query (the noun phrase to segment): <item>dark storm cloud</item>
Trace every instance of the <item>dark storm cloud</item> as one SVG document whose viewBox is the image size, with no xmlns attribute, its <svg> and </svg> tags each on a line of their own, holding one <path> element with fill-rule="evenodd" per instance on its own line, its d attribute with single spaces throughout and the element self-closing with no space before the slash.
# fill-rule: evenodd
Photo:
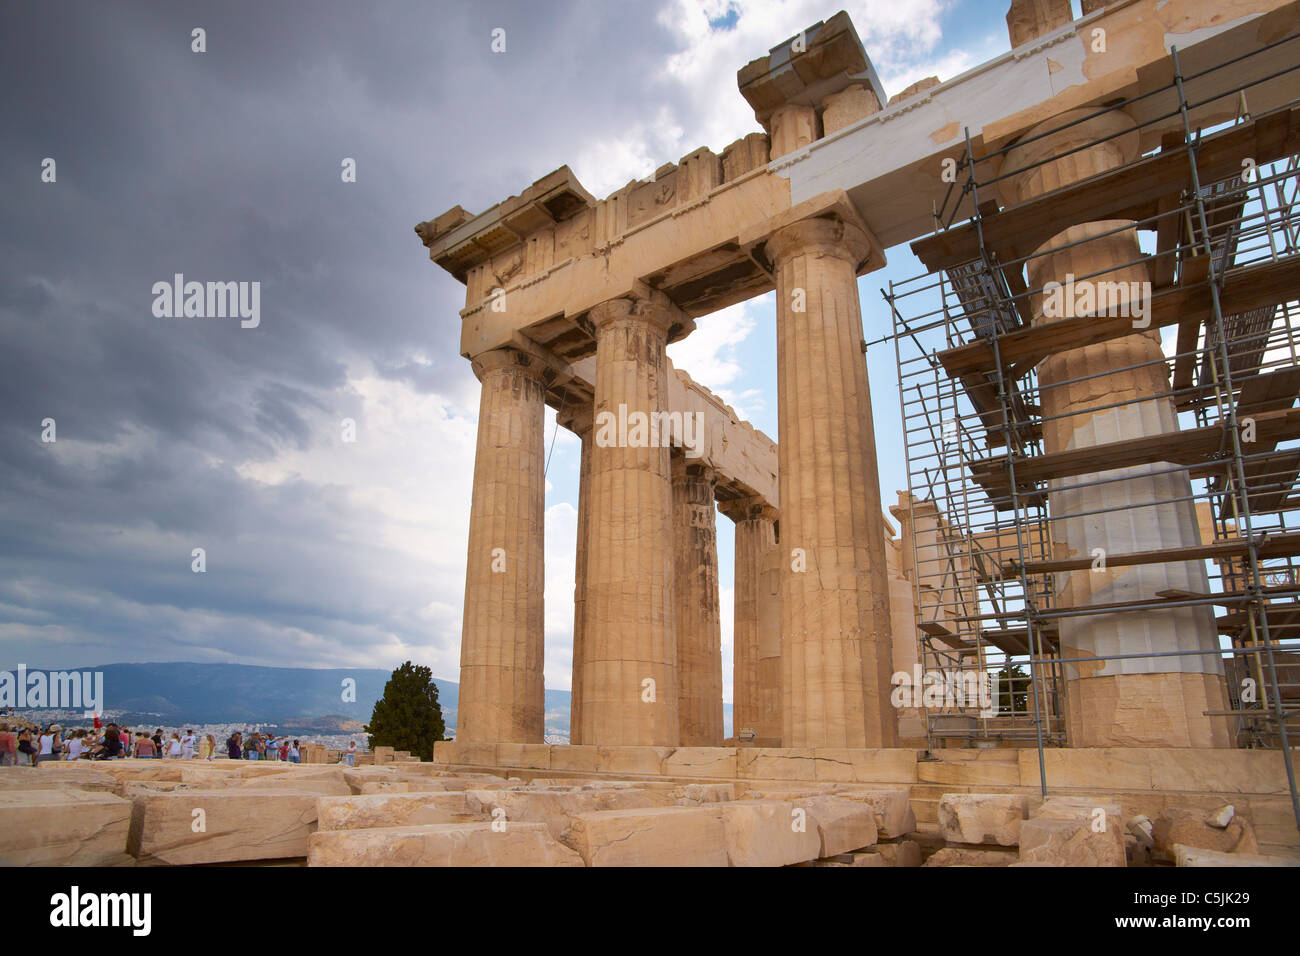
<svg viewBox="0 0 1300 956">
<path fill-rule="evenodd" d="M 646 4 L 216 3 L 82 3 L 12 5 L 0 35 L 3 219 L 0 249 L 0 668 L 22 660 L 43 666 L 221 656 L 286 663 L 260 633 L 203 629 L 205 615 L 251 617 L 306 635 L 284 657 L 321 665 L 392 640 L 455 642 L 413 611 L 438 597 L 393 580 L 399 557 L 375 533 L 376 516 L 339 485 L 291 478 L 269 485 L 250 479 L 243 467 L 336 441 L 318 423 L 361 414 L 348 370 L 401 382 L 420 394 L 472 395 L 473 377 L 458 353 L 462 289 L 428 261 L 411 226 L 458 203 L 476 213 L 573 158 L 576 138 L 594 129 L 610 136 L 662 98 L 645 83 L 670 42 Z M 243 330 L 236 318 L 155 318 L 152 286 L 179 273 L 188 281 L 260 282 L 261 325 Z M 206 547 L 211 571 L 195 577 L 187 564 L 192 546 Z M 444 562 L 463 542 L 431 542 L 430 566 Z M 507 54 L 490 53 L 490 31 L 507 29 Z M 204 27 L 208 52 L 191 53 L 191 28 Z M 39 441 L 46 417 L 57 421 L 57 445 Z M 45 156 L 57 162 L 57 183 L 39 181 Z M 339 178 L 345 156 L 358 162 L 355 185 Z M 14 623 L 41 630 L 40 638 L 2 627 Z"/>
</svg>

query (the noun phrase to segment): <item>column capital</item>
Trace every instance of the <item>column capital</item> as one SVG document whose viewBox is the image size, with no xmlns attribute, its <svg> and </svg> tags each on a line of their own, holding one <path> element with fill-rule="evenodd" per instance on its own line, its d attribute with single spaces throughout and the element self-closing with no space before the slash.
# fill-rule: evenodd
<svg viewBox="0 0 1300 956">
<path fill-rule="evenodd" d="M 725 515 L 737 523 L 748 520 L 761 519 L 773 522 L 777 521 L 779 517 L 779 511 L 760 496 L 752 495 L 719 502 L 719 510 Z"/>
<path fill-rule="evenodd" d="M 687 458 L 681 448 L 673 447 L 671 457 L 671 473 L 674 481 L 684 480 L 688 478 L 705 478 L 715 484 L 718 478 L 717 470 L 711 465 L 699 459 Z"/>
<path fill-rule="evenodd" d="M 600 303 L 589 310 L 588 318 L 597 334 L 610 325 L 621 320 L 633 320 L 660 330 L 672 341 L 694 329 L 694 320 L 662 293 L 646 287 L 644 295 L 616 298 Z"/>
<path fill-rule="evenodd" d="M 873 246 L 872 240 L 860 227 L 836 218 L 811 218 L 780 227 L 769 236 L 766 243 L 767 254 L 774 263 L 796 255 L 811 254 L 841 259 L 850 263 L 856 272 L 870 257 Z"/>
<path fill-rule="evenodd" d="M 505 369 L 518 371 L 540 382 L 546 369 L 542 362 L 537 358 L 512 348 L 504 347 L 485 351 L 475 356 L 471 361 L 474 373 L 481 382 L 488 372 Z"/>
</svg>

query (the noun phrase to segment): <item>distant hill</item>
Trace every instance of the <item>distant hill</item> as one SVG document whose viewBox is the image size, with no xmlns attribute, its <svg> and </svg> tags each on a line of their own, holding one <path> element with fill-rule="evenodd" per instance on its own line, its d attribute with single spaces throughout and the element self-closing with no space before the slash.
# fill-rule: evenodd
<svg viewBox="0 0 1300 956">
<path fill-rule="evenodd" d="M 172 725 L 184 723 L 271 723 L 303 732 L 355 731 L 345 721 L 367 722 L 392 671 L 381 669 L 322 669 L 269 667 L 221 663 L 160 663 L 116 664 L 76 669 L 103 672 L 105 709 L 137 715 L 157 715 L 157 722 Z M 547 689 L 545 693 L 546 733 L 569 736 L 571 692 Z M 434 678 L 448 732 L 455 730 L 459 683 Z M 345 678 L 355 679 L 355 702 L 343 701 L 342 693 Z M 724 703 L 724 722 L 730 734 L 731 704 Z"/>
<path fill-rule="evenodd" d="M 392 672 L 384 669 L 322 669 L 269 667 L 220 663 L 181 662 L 114 664 L 76 669 L 104 673 L 104 707 L 110 711 L 156 715 L 161 723 L 271 723 L 308 729 L 318 720 L 322 731 L 331 726 L 347 726 L 346 721 L 367 722 Z M 454 728 L 459 684 L 435 678 L 447 728 Z M 355 680 L 355 701 L 343 700 L 343 680 Z M 565 692 L 563 706 L 567 731 L 568 696 Z"/>
</svg>

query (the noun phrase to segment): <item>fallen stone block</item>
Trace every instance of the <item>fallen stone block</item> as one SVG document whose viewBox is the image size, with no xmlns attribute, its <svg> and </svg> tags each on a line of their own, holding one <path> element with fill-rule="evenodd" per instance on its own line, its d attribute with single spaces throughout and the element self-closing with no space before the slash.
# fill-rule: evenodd
<svg viewBox="0 0 1300 956">
<path fill-rule="evenodd" d="M 941 834 L 951 843 L 1015 846 L 1019 841 L 1021 824 L 1027 814 L 1028 798 L 1022 795 L 1002 794 L 974 794 L 956 793 L 941 795 L 938 807 L 938 822 Z"/>
<path fill-rule="evenodd" d="M 784 866 L 815 859 L 821 856 L 821 838 L 815 827 L 810 827 L 796 817 L 794 803 L 781 801 L 735 801 L 720 805 L 724 829 L 728 864 L 734 867 Z"/>
<path fill-rule="evenodd" d="M 482 814 L 468 810 L 464 793 L 393 793 L 335 797 L 322 797 L 317 801 L 318 830 L 365 829 L 418 826 L 437 824 L 479 822 L 484 819 Z"/>
<path fill-rule="evenodd" d="M 13 766 L 4 768 L 0 775 L 0 793 L 25 790 L 45 790 L 68 789 L 114 793 L 118 785 L 118 778 L 108 772 L 81 768 L 74 771 L 56 771 L 48 764 L 41 767 L 25 767 Z"/>
<path fill-rule="evenodd" d="M 270 778 L 254 778 L 242 782 L 234 789 L 243 790 L 257 790 L 263 792 L 290 791 L 315 793 L 321 796 L 347 796 L 353 793 L 352 789 L 337 770 L 316 773 L 302 774 L 291 773 L 287 775 Z"/>
<path fill-rule="evenodd" d="M 137 859 L 178 865 L 307 856 L 307 838 L 316 828 L 316 804 L 320 794 L 313 792 L 232 788 L 216 790 L 192 790 L 136 797 L 133 803 L 127 849 Z"/>
<path fill-rule="evenodd" d="M 354 789 L 354 793 L 366 794 L 385 793 L 431 793 L 450 792 L 447 787 L 438 781 L 417 779 L 415 780 L 383 780 L 371 781 L 361 784 L 359 790 Z"/>
<path fill-rule="evenodd" d="M 938 850 L 925 861 L 923 867 L 982 866 L 1007 866 L 1018 862 L 1018 855 L 1014 849 L 997 849 L 986 846 L 948 846 Z"/>
<path fill-rule="evenodd" d="M 879 838 L 892 838 L 901 837 L 916 830 L 916 820 L 910 805 L 910 788 L 880 789 L 837 791 L 834 795 L 841 798 L 865 803 L 871 806 L 876 818 L 877 834 Z"/>
<path fill-rule="evenodd" d="M 877 844 L 875 851 L 883 860 L 885 865 L 897 867 L 920 867 L 922 863 L 922 857 L 920 845 L 916 841 L 908 839 L 903 839 L 892 842 L 882 841 Z"/>
<path fill-rule="evenodd" d="M 720 810 L 715 806 L 608 811 L 578 814 L 574 819 L 567 842 L 577 851 L 588 866 L 708 866 L 725 867 L 727 863 L 726 838 Z"/>
<path fill-rule="evenodd" d="M 694 784 L 674 789 L 672 794 L 679 806 L 695 806 L 735 800 L 735 785 L 730 783 L 723 784 Z"/>
<path fill-rule="evenodd" d="M 160 781 L 133 781 L 127 780 L 119 783 L 114 791 L 115 795 L 129 801 L 140 795 L 173 792 L 179 789 L 194 789 L 185 784 Z"/>
<path fill-rule="evenodd" d="M 1126 826 L 1127 832 L 1133 836 L 1137 845 L 1146 851 L 1154 847 L 1153 828 L 1153 823 L 1146 815 L 1139 814 L 1127 821 Z"/>
<path fill-rule="evenodd" d="M 820 867 L 882 867 L 887 865 L 881 855 L 873 852 L 853 852 L 837 855 L 832 858 L 813 861 L 812 865 Z"/>
<path fill-rule="evenodd" d="M 132 862 L 126 851 L 132 804 L 128 801 L 109 793 L 70 789 L 26 790 L 0 793 L 0 864 L 8 866 L 102 866 L 128 864 Z"/>
<path fill-rule="evenodd" d="M 806 811 L 808 830 L 816 828 L 821 844 L 819 856 L 825 857 L 873 846 L 877 840 L 877 834 L 874 811 L 870 805 L 833 796 L 821 796 L 793 802 L 795 806 Z"/>
<path fill-rule="evenodd" d="M 1071 797 L 1048 797 L 1031 813 L 1031 818 L 1048 818 L 1072 820 L 1094 831 L 1117 829 L 1121 844 L 1129 832 L 1123 822 L 1123 810 L 1121 804 L 1093 798 Z M 1133 840 L 1137 843 L 1137 837 L 1134 833 Z"/>
<path fill-rule="evenodd" d="M 419 762 L 414 761 L 408 764 L 404 764 L 400 769 L 400 773 L 405 776 L 412 777 L 432 777 L 447 773 L 445 768 L 433 763 Z"/>
<path fill-rule="evenodd" d="M 309 842 L 308 866 L 540 867 L 575 867 L 584 865 L 581 856 L 552 838 L 542 824 L 517 823 L 494 829 L 492 822 L 462 824 L 440 824 L 377 829 L 359 829 L 320 831 L 312 835 Z"/>
<path fill-rule="evenodd" d="M 1206 820 L 1207 824 L 1219 829 L 1226 829 L 1235 815 L 1235 807 L 1230 804 L 1221 807 L 1213 811 L 1207 815 Z"/>
<path fill-rule="evenodd" d="M 1300 859 L 1280 856 L 1246 853 L 1224 852 L 1178 844 L 1173 847 L 1177 867 L 1300 867 Z"/>
<path fill-rule="evenodd" d="M 891 865 L 879 852 L 865 851 L 860 851 L 847 854 L 850 858 L 847 862 L 841 860 L 842 865 L 858 867 L 882 867 Z"/>
<path fill-rule="evenodd" d="M 445 783 L 426 774 L 413 772 L 408 768 L 384 767 L 342 769 L 342 777 L 354 794 L 381 792 L 386 789 L 396 792 L 433 792 L 444 791 L 448 789 Z"/>
<path fill-rule="evenodd" d="M 257 761 L 232 761 L 233 766 L 232 771 L 245 778 L 278 776 L 292 772 L 295 765 L 286 763 L 259 760 Z M 311 767 L 306 772 L 314 772 L 323 768 Z M 335 770 L 340 769 L 334 766 Z"/>
<path fill-rule="evenodd" d="M 106 786 L 81 786 L 76 781 L 54 780 L 42 780 L 11 775 L 9 771 L 21 771 L 27 768 L 7 767 L 0 775 L 0 794 L 30 791 L 76 790 L 84 792 L 102 792 L 120 796 L 120 784 L 109 776 Z"/>
<path fill-rule="evenodd" d="M 1125 867 L 1127 862 L 1122 831 L 1117 813 L 1115 819 L 1100 830 L 1095 829 L 1088 817 L 1078 816 L 1073 818 L 1045 816 L 1038 816 L 1024 822 L 1020 831 L 1020 862 L 1044 862 L 1055 866 L 1078 867 Z"/>
<path fill-rule="evenodd" d="M 182 783 L 205 789 L 216 789 L 239 786 L 247 777 L 237 769 L 229 770 L 217 770 L 209 766 L 197 766 L 195 767 L 182 767 L 180 771 Z"/>
<path fill-rule="evenodd" d="M 1154 847 L 1151 855 L 1158 860 L 1171 861 L 1175 859 L 1174 845 L 1179 845 L 1222 852 L 1258 853 L 1259 848 L 1250 820 L 1236 813 L 1224 828 L 1217 827 L 1206 819 L 1216 816 L 1202 811 L 1177 808 L 1170 808 L 1159 814 L 1153 823 L 1152 836 Z"/>
<path fill-rule="evenodd" d="M 102 772 L 110 774 L 120 781 L 128 779 L 141 781 L 147 780 L 183 783 L 184 762 L 176 760 L 132 759 L 85 761 Z M 81 767 L 70 762 L 43 765 L 40 770 L 75 774 L 85 772 Z"/>
<path fill-rule="evenodd" d="M 466 807 L 472 812 L 511 822 L 543 823 L 554 838 L 565 842 L 576 817 L 581 813 L 649 809 L 669 805 L 669 797 L 662 792 L 618 789 L 546 790 L 525 789 L 521 790 L 465 790 Z"/>
</svg>

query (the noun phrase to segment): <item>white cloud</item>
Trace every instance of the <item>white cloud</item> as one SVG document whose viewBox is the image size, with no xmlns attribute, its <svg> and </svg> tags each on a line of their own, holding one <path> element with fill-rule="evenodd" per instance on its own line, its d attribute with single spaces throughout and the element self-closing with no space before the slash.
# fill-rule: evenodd
<svg viewBox="0 0 1300 956">
<path fill-rule="evenodd" d="M 545 684 L 548 688 L 566 690 L 571 686 L 574 572 L 577 522 L 577 511 L 571 504 L 562 502 L 547 509 L 545 519 Z"/>
<path fill-rule="evenodd" d="M 656 19 L 676 41 L 677 51 L 664 59 L 660 73 L 646 77 L 647 100 L 658 103 L 652 118 L 635 120 L 615 135 L 595 138 L 580 146 L 571 165 L 581 182 L 600 199 L 634 179 L 645 180 L 660 166 L 705 145 L 718 153 L 733 141 L 759 129 L 754 113 L 737 88 L 737 73 L 747 62 L 767 54 L 770 48 L 829 16 L 824 0 L 668 0 Z M 889 93 L 935 71 L 944 80 L 973 65 L 971 56 L 958 52 L 934 59 L 941 37 L 938 20 L 947 0 L 899 0 L 885 5 L 857 0 L 844 5 Z M 734 8 L 738 15 L 731 29 L 714 28 L 709 25 Z"/>
<path fill-rule="evenodd" d="M 687 372 L 695 381 L 715 391 L 732 383 L 742 371 L 734 351 L 736 346 L 745 340 L 756 325 L 763 305 L 770 300 L 770 295 L 759 299 L 731 306 L 697 320 L 695 332 L 668 347 L 668 354 L 674 366 Z"/>
</svg>

